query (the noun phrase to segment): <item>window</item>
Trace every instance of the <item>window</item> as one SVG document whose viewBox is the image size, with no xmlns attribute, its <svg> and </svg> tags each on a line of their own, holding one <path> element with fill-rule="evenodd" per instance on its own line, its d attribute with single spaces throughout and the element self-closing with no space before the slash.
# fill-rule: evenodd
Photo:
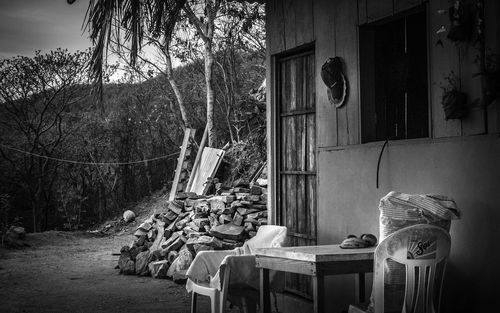
<svg viewBox="0 0 500 313">
<path fill-rule="evenodd" d="M 362 143 L 373 141 L 420 138 L 429 136 L 428 80 L 427 67 L 427 30 L 426 15 L 423 6 L 415 10 L 377 22 L 360 26 L 360 38 L 361 105 Z"/>
</svg>

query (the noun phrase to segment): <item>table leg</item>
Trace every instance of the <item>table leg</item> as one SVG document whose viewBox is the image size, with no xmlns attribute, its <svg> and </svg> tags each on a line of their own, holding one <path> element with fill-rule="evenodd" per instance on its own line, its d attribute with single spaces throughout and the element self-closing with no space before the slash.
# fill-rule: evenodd
<svg viewBox="0 0 500 313">
<path fill-rule="evenodd" d="M 269 282 L 269 269 L 264 268 L 260 268 L 260 305 L 261 309 L 260 311 L 264 313 L 271 313 L 270 297 Z"/>
<path fill-rule="evenodd" d="M 312 277 L 313 287 L 313 298 L 314 312 L 316 313 L 325 312 L 324 305 L 324 277 L 322 276 L 314 276 Z"/>
<path fill-rule="evenodd" d="M 359 297 L 359 303 L 364 303 L 366 299 L 365 298 L 365 273 L 358 273 L 358 279 Z"/>
</svg>

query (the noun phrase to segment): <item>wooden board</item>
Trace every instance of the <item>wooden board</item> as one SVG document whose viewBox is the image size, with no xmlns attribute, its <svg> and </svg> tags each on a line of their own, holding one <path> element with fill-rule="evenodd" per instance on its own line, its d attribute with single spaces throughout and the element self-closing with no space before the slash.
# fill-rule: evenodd
<svg viewBox="0 0 500 313">
<path fill-rule="evenodd" d="M 337 6 L 334 12 L 336 47 L 336 55 L 342 58 L 345 64 L 344 74 L 347 81 L 347 95 L 343 106 L 337 109 L 337 125 L 338 145 L 359 144 L 359 101 L 358 78 L 358 52 L 357 48 L 358 44 L 357 23 L 358 11 L 356 2 L 349 0 L 336 1 Z"/>
<path fill-rule="evenodd" d="M 175 196 L 178 190 L 179 181 L 183 170 L 183 166 L 186 155 L 187 148 L 189 143 L 190 139 L 194 139 L 196 129 L 186 128 L 185 131 L 183 140 L 180 153 L 177 161 L 177 165 L 173 182 L 172 181 L 171 193 L 170 191 L 169 201 L 175 200 Z"/>
<path fill-rule="evenodd" d="M 296 28 L 297 32 L 296 39 L 296 45 L 299 46 L 312 42 L 314 39 L 314 34 L 313 11 L 313 3 L 314 1 L 294 0 L 295 3 L 296 15 L 299 18 L 296 18 Z"/>
<path fill-rule="evenodd" d="M 394 13 L 399 13 L 399 12 L 407 10 L 422 4 L 422 0 L 395 0 L 393 1 L 394 7 Z"/>
<path fill-rule="evenodd" d="M 296 0 L 282 0 L 283 4 L 284 28 L 285 46 L 285 50 L 291 49 L 297 46 L 297 29 L 296 6 Z M 300 15 L 298 18 L 300 19 Z"/>
<path fill-rule="evenodd" d="M 314 10 L 314 25 L 316 41 L 315 50 L 315 74 L 316 90 L 315 97 L 317 109 L 317 128 L 318 136 L 317 147 L 329 147 L 337 145 L 337 111 L 334 105 L 329 102 L 327 95 L 327 89 L 320 75 L 322 66 L 327 59 L 335 56 L 335 14 L 331 14 L 335 9 L 335 1 L 325 0 L 313 0 Z"/>
<path fill-rule="evenodd" d="M 186 190 L 190 190 L 195 176 L 196 171 L 199 169 L 199 163 L 201 160 L 202 153 L 204 148 L 205 148 L 206 142 L 208 135 L 208 124 L 205 128 L 202 139 L 198 148 L 197 154 L 195 159 L 189 180 L 187 185 Z"/>
<path fill-rule="evenodd" d="M 285 28 L 283 14 L 283 2 L 280 0 L 270 0 L 266 2 L 266 36 L 267 52 L 271 55 L 284 51 L 285 47 L 285 39 L 284 34 Z"/>
<path fill-rule="evenodd" d="M 393 15 L 393 0 L 366 0 L 366 20 L 369 22 L 381 19 Z M 350 1 L 353 2 L 355 1 Z"/>
<path fill-rule="evenodd" d="M 209 186 L 208 181 L 210 177 L 211 179 L 216 172 L 225 153 L 224 150 L 207 147 L 205 147 L 202 154 L 199 169 L 196 171 L 190 191 L 190 192 L 194 192 L 199 195 L 205 194 Z"/>
</svg>

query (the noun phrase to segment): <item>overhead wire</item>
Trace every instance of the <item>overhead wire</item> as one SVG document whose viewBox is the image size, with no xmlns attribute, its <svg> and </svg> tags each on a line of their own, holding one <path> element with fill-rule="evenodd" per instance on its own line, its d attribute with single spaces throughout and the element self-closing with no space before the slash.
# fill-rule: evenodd
<svg viewBox="0 0 500 313">
<path fill-rule="evenodd" d="M 2 144 L 0 144 L 0 148 L 1 147 L 21 153 L 28 155 L 31 155 L 37 157 L 55 161 L 73 164 L 86 165 L 93 165 L 108 166 L 113 165 L 117 166 L 139 164 L 148 162 L 161 160 L 170 158 L 180 153 L 181 152 L 177 152 L 153 158 L 135 161 L 121 162 L 88 162 L 72 160 L 52 157 L 30 152 L 13 147 Z"/>
</svg>

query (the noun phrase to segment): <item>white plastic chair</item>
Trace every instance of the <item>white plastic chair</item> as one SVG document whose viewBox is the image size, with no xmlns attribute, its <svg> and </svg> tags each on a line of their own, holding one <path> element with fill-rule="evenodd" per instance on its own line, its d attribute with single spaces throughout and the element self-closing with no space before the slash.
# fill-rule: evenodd
<svg viewBox="0 0 500 313">
<path fill-rule="evenodd" d="M 286 240 L 286 227 L 273 225 L 262 225 L 258 230 L 256 235 L 245 243 L 241 248 L 223 251 L 202 251 L 197 254 L 186 274 L 188 278 L 186 285 L 187 292 L 192 292 L 191 312 L 195 313 L 197 306 L 197 294 L 211 297 L 211 313 L 221 313 L 225 311 L 226 300 L 230 297 L 232 301 L 240 301 L 235 303 L 242 308 L 244 312 L 255 312 L 256 304 L 258 303 L 259 273 L 255 266 L 255 259 L 254 252 L 256 248 L 282 247 Z M 280 277 L 271 282 L 271 287 L 277 288 L 281 284 Z"/>
<path fill-rule="evenodd" d="M 406 278 L 404 298 L 402 309 L 402 313 L 438 313 L 440 309 L 441 292 L 446 262 L 450 252 L 451 240 L 447 231 L 440 227 L 424 224 L 420 224 L 401 229 L 390 235 L 381 242 L 375 250 L 374 263 L 374 313 L 384 313 L 384 284 L 386 261 L 390 259 L 404 265 L 406 269 Z M 366 312 L 356 306 L 349 305 L 349 313 Z M 437 274 L 438 265 L 442 262 L 443 269 Z"/>
</svg>

